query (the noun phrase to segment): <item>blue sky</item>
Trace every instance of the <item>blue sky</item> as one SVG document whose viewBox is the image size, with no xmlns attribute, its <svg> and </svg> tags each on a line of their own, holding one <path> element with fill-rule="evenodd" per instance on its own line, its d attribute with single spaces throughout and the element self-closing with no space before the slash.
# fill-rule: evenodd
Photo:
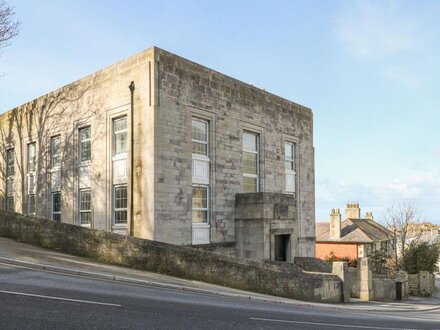
<svg viewBox="0 0 440 330">
<path fill-rule="evenodd" d="M 440 224 L 440 56 L 440 1 L 238 1 L 81 1 L 16 1 L 8 0 L 22 22 L 21 33 L 0 56 L 0 71 L 6 74 L 0 81 L 0 113 L 19 105 L 151 46 L 155 45 L 311 108 L 314 112 L 314 139 L 316 158 L 316 219 L 327 220 L 330 208 L 343 207 L 347 201 L 359 201 L 364 212 L 372 210 L 379 222 L 383 217 L 385 208 L 393 202 L 408 199 L 415 200 L 424 219 Z"/>
</svg>

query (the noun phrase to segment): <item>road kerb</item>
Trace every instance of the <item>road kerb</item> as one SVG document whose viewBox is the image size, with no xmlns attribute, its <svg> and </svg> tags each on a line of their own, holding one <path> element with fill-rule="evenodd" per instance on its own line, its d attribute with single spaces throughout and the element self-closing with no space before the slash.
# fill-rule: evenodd
<svg viewBox="0 0 440 330">
<path fill-rule="evenodd" d="M 350 306 L 346 304 L 339 304 L 341 305 L 299 301 L 286 298 L 279 299 L 275 297 L 267 297 L 226 292 L 174 284 L 157 282 L 153 281 L 136 279 L 113 274 L 91 272 L 41 264 L 15 259 L 0 257 L 0 263 L 41 270 L 74 276 L 78 276 L 121 283 L 162 288 L 169 289 L 227 297 L 258 301 L 293 305 L 298 306 L 318 307 L 339 310 L 344 310 L 370 312 L 415 312 L 440 310 L 440 306 L 432 307 L 423 307 L 408 309 L 374 307 L 370 306 Z"/>
</svg>

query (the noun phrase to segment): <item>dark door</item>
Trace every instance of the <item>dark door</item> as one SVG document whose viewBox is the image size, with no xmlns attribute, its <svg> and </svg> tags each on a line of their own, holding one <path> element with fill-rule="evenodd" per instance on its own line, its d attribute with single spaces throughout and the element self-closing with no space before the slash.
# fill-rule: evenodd
<svg viewBox="0 0 440 330">
<path fill-rule="evenodd" d="M 287 261 L 288 249 L 289 245 L 290 235 L 275 235 L 275 261 Z"/>
</svg>

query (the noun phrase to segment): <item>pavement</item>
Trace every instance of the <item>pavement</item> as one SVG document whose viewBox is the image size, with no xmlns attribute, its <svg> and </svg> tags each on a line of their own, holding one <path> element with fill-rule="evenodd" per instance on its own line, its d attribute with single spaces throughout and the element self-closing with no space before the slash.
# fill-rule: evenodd
<svg viewBox="0 0 440 330">
<path fill-rule="evenodd" d="M 189 280 L 118 266 L 100 263 L 94 260 L 71 255 L 18 242 L 14 240 L 0 237 L 0 264 L 29 269 L 33 269 L 41 271 L 72 276 L 146 287 L 169 289 L 190 292 L 262 302 L 267 302 L 288 305 L 317 307 L 321 309 L 372 312 L 394 312 L 398 313 L 417 312 L 428 312 L 440 310 L 440 279 L 437 279 L 437 293 L 431 298 L 412 298 L 403 302 L 366 302 L 352 298 L 349 304 L 328 304 L 307 302 L 277 297 L 233 289 L 201 282 Z"/>
</svg>

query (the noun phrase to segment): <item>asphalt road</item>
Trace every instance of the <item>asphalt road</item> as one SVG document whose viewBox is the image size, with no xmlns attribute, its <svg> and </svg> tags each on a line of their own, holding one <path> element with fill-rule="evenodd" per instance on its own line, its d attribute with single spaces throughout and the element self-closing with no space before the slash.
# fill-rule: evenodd
<svg viewBox="0 0 440 330">
<path fill-rule="evenodd" d="M 366 313 L 358 314 L 352 312 L 328 310 L 322 308 L 289 306 L 288 305 L 245 300 L 241 299 L 124 284 L 52 273 L 2 264 L 0 268 L 0 329 L 163 329 L 324 329 L 440 329 L 440 311 L 420 313 L 370 314 Z"/>
</svg>

